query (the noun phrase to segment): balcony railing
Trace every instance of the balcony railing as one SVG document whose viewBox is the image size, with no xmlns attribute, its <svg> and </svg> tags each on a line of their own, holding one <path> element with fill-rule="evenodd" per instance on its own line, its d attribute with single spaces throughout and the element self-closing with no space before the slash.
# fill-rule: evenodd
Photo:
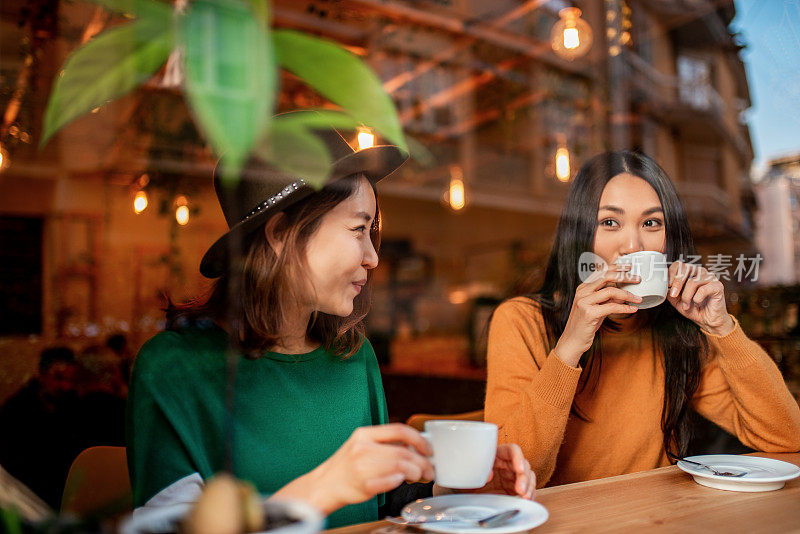
<svg viewBox="0 0 800 534">
<path fill-rule="evenodd" d="M 634 87 L 638 92 L 646 94 L 649 100 L 659 102 L 664 106 L 684 105 L 693 110 L 709 112 L 721 118 L 726 110 L 724 101 L 721 96 L 710 83 L 700 78 L 693 80 L 683 80 L 676 76 L 667 75 L 660 71 L 633 52 L 626 53 L 626 58 L 633 71 L 631 77 Z"/>
<path fill-rule="evenodd" d="M 730 103 L 726 103 L 719 93 L 701 76 L 691 80 L 682 80 L 678 77 L 665 74 L 657 69 L 633 52 L 628 52 L 625 57 L 630 68 L 629 85 L 632 100 L 645 101 L 652 112 L 667 122 L 690 124 L 695 124 L 700 121 L 716 130 L 720 136 L 733 145 L 741 158 L 752 157 L 746 136 L 741 127 L 732 127 L 730 118 L 734 113 L 737 117 L 741 110 Z"/>
<path fill-rule="evenodd" d="M 708 83 L 702 82 L 677 80 L 678 96 L 680 102 L 695 110 L 709 112 L 719 116 L 723 116 L 725 109 L 725 104 L 719 93 Z"/>
</svg>

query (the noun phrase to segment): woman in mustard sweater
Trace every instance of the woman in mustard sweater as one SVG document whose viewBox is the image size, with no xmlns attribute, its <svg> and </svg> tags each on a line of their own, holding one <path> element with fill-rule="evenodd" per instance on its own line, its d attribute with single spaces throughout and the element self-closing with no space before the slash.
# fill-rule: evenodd
<svg viewBox="0 0 800 534">
<path fill-rule="evenodd" d="M 641 154 L 625 151 L 600 154 L 585 164 L 572 183 L 558 226 L 543 285 L 536 294 L 511 299 L 497 307 L 490 324 L 488 346 L 488 376 L 485 419 L 500 425 L 500 442 L 518 443 L 532 466 L 539 487 L 611 476 L 669 465 L 670 455 L 684 456 L 689 439 L 689 414 L 691 408 L 731 433 L 747 446 L 764 452 L 800 451 L 800 411 L 772 360 L 759 345 L 749 339 L 726 309 L 723 284 L 702 266 L 678 261 L 695 253 L 686 213 L 668 176 L 653 160 Z M 642 249 L 663 252 L 670 263 L 667 300 L 652 309 L 640 310 L 633 306 L 640 298 L 617 286 L 639 280 L 613 261 L 622 256 Z M 611 267 L 581 284 L 578 267 L 580 255 L 592 251 Z"/>
</svg>

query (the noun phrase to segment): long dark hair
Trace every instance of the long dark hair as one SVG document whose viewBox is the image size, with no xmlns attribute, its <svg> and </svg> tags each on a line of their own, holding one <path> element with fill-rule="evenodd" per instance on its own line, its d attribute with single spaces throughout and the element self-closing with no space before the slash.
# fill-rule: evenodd
<svg viewBox="0 0 800 534">
<path fill-rule="evenodd" d="M 578 268 L 581 252 L 593 251 L 600 197 L 607 183 L 618 174 L 627 173 L 645 180 L 656 191 L 664 212 L 667 262 L 671 262 L 695 254 L 695 249 L 686 213 L 673 184 L 663 169 L 645 154 L 628 151 L 600 153 L 584 164 L 573 181 L 560 217 L 543 284 L 537 292 L 528 296 L 540 304 L 550 346 L 554 346 L 564 331 L 580 281 Z M 646 315 L 646 325 L 651 328 L 654 351 L 663 359 L 665 372 L 665 388 L 661 422 L 665 451 L 684 455 L 690 438 L 690 402 L 698 386 L 702 357 L 708 352 L 708 345 L 698 326 L 678 313 L 672 305 L 666 303 L 640 312 Z M 593 372 L 600 373 L 602 357 L 601 336 L 598 332 L 591 348 L 581 356 L 580 363 L 584 370 L 581 379 L 581 391 L 585 388 Z M 580 408 L 573 403 L 572 413 L 585 420 Z"/>
<path fill-rule="evenodd" d="M 322 217 L 339 204 L 357 192 L 362 174 L 355 174 L 332 182 L 320 190 L 286 208 L 276 230 L 283 238 L 283 252 L 278 256 L 270 246 L 265 235 L 265 223 L 259 226 L 243 239 L 242 261 L 233 262 L 241 272 L 224 274 L 213 282 L 209 294 L 182 304 L 169 303 L 166 311 L 168 328 L 179 328 L 188 323 L 207 320 L 224 320 L 229 324 L 232 344 L 253 360 L 281 341 L 286 303 L 297 301 L 300 282 L 305 275 L 305 252 L 307 243 L 320 224 Z M 346 318 L 323 313 L 315 313 L 307 328 L 307 336 L 339 355 L 347 357 L 355 353 L 362 344 L 364 331 L 363 320 L 369 310 L 371 270 L 367 272 L 368 282 L 355 300 L 352 313 Z M 376 215 L 370 230 L 370 238 L 377 251 L 380 244 L 380 214 L 376 203 Z M 237 283 L 231 284 L 231 276 L 238 276 Z"/>
</svg>

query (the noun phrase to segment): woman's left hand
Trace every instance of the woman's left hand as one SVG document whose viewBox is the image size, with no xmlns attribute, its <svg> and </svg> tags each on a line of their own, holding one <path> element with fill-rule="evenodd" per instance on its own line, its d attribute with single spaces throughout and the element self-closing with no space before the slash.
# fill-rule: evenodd
<svg viewBox="0 0 800 534">
<path fill-rule="evenodd" d="M 692 321 L 705 331 L 715 335 L 726 335 L 734 329 L 735 325 L 727 311 L 723 284 L 712 274 L 701 265 L 687 263 L 676 261 L 669 268 L 669 283 L 667 299 L 683 316 Z"/>
<path fill-rule="evenodd" d="M 529 463 L 525 458 L 518 444 L 498 444 L 494 466 L 488 482 L 485 486 L 473 491 L 479 493 L 504 493 L 510 495 L 515 495 L 527 499 L 533 499 L 536 485 L 535 475 L 532 471 Z"/>
</svg>

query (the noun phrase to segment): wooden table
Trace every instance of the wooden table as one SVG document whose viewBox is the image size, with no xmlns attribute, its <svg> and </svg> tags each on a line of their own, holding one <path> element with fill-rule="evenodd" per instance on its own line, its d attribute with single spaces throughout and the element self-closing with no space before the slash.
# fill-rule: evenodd
<svg viewBox="0 0 800 534">
<path fill-rule="evenodd" d="M 731 492 L 704 487 L 694 482 L 690 475 L 672 466 L 647 471 L 537 490 L 536 500 L 548 509 L 550 516 L 547 522 L 531 531 L 535 534 L 575 532 L 722 532 L 771 533 L 800 532 L 800 477 L 789 481 L 781 490 L 758 493 Z M 383 520 L 326 531 L 332 534 L 366 534 L 378 531 L 382 534 L 412 532 L 412 529 L 396 528 Z M 754 455 L 778 459 L 800 465 L 800 453 L 782 454 L 758 453 Z"/>
</svg>

